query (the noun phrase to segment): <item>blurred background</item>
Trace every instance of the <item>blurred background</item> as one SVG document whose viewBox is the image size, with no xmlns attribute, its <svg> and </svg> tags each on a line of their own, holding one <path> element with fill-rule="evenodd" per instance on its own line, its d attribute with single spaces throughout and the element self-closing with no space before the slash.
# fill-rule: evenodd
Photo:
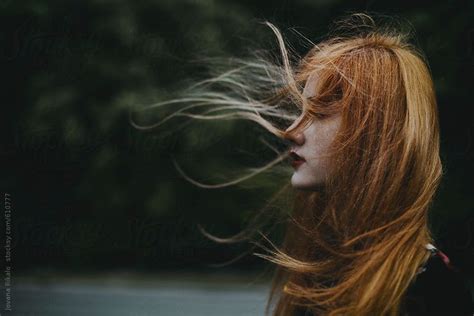
<svg viewBox="0 0 474 316">
<path fill-rule="evenodd" d="M 118 1 L 96 0 L 70 1 L 21 1 L 1 0 L 1 48 L 0 59 L 5 76 L 3 86 L 4 122 L 1 187 L 4 194 L 3 253 L 2 311 L 18 315 L 83 315 L 84 311 L 93 315 L 262 315 L 272 268 L 251 253 L 249 243 L 222 245 L 210 241 L 199 232 L 197 224 L 201 224 L 210 232 L 223 237 L 239 233 L 250 217 L 285 183 L 285 177 L 263 174 L 238 186 L 212 190 L 200 188 L 185 180 L 172 164 L 173 157 L 190 177 L 206 183 L 215 183 L 236 176 L 242 166 L 259 167 L 273 156 L 251 137 L 262 130 L 248 123 L 238 122 L 215 123 L 198 121 L 183 129 L 174 128 L 172 123 L 159 131 L 139 131 L 129 124 L 128 115 L 129 106 L 144 105 L 165 100 L 208 73 L 200 61 L 212 57 L 245 57 L 254 49 L 264 49 L 278 56 L 277 44 L 270 29 L 259 22 L 267 20 L 279 27 L 296 52 L 305 53 L 309 47 L 293 30 L 316 42 L 326 34 L 333 19 L 351 11 L 365 11 L 397 16 L 410 23 L 416 31 L 417 43 L 427 56 L 434 77 L 439 105 L 445 175 L 431 213 L 432 227 L 440 248 L 465 271 L 470 285 L 474 289 L 474 185 L 473 144 L 474 110 L 473 105 L 474 5 L 472 1 L 409 1 L 395 2 L 319 0 L 280 1 L 223 1 L 201 0 Z M 219 265 L 241 255 L 240 259 L 229 265 Z"/>
</svg>

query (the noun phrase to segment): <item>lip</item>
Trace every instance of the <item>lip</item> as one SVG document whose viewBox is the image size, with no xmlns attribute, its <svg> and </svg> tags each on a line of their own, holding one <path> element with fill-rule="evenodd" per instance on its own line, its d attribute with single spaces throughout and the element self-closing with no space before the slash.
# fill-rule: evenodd
<svg viewBox="0 0 474 316">
<path fill-rule="evenodd" d="M 301 156 L 298 154 L 297 154 L 295 150 L 290 150 L 289 153 L 289 157 L 291 161 L 291 165 L 295 168 L 299 167 L 299 166 L 305 162 L 305 159 Z"/>
<path fill-rule="evenodd" d="M 292 161 L 291 163 L 292 167 L 297 168 L 306 161 L 298 160 L 296 161 Z"/>
</svg>

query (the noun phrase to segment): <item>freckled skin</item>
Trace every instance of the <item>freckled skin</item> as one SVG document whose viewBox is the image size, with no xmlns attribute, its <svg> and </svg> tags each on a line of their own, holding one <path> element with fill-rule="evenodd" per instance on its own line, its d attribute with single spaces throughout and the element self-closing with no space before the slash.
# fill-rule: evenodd
<svg viewBox="0 0 474 316">
<path fill-rule="evenodd" d="M 325 182 L 325 178 L 329 175 L 330 171 L 328 167 L 329 160 L 327 154 L 329 153 L 328 148 L 333 140 L 339 128 L 341 121 L 341 116 L 337 115 L 323 120 L 314 119 L 312 123 L 302 131 L 302 135 L 299 136 L 300 141 L 293 144 L 293 147 L 299 155 L 303 157 L 306 161 L 295 170 L 291 178 L 292 187 L 303 190 L 314 190 L 321 184 Z M 315 94 L 316 76 L 310 76 L 306 83 L 303 93 L 304 96 L 309 97 Z M 301 115 L 290 128 L 299 121 L 302 117 Z"/>
</svg>

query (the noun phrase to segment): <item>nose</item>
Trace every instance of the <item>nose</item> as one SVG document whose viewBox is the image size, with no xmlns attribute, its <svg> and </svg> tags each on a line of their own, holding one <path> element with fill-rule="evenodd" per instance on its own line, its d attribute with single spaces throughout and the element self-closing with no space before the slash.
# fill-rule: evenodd
<svg viewBox="0 0 474 316">
<path fill-rule="evenodd" d="M 303 133 L 297 129 L 295 131 L 295 129 L 303 118 L 303 116 L 300 116 L 292 125 L 285 130 L 285 138 L 300 146 L 302 146 L 303 145 L 305 141 L 305 137 Z"/>
<path fill-rule="evenodd" d="M 290 132 L 286 134 L 286 138 L 299 146 L 301 146 L 304 144 L 305 140 L 304 134 L 300 132 Z"/>
</svg>

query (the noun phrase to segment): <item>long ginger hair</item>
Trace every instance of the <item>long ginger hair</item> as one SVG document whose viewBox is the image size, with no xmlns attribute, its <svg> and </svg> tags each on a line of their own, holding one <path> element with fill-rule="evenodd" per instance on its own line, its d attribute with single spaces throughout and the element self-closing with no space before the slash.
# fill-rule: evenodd
<svg viewBox="0 0 474 316">
<path fill-rule="evenodd" d="M 331 175 L 320 189 L 313 191 L 297 191 L 282 245 L 258 255 L 277 265 L 267 308 L 273 315 L 294 315 L 297 310 L 305 309 L 316 315 L 398 315 L 403 302 L 403 295 L 416 277 L 417 270 L 430 257 L 423 245 L 433 241 L 428 222 L 428 211 L 442 175 L 442 166 L 439 154 L 439 129 L 434 88 L 427 62 L 420 50 L 410 43 L 410 33 L 402 31 L 393 26 L 380 26 L 368 14 L 353 14 L 337 23 L 334 34 L 316 44 L 294 65 L 282 35 L 273 24 L 266 22 L 277 37 L 283 62 L 279 65 L 260 58 L 255 61 L 237 61 L 238 65 L 228 71 L 196 84 L 186 97 L 159 103 L 155 107 L 173 104 L 187 105 L 156 124 L 144 128 L 156 127 L 173 116 L 185 116 L 197 119 L 248 119 L 258 123 L 280 139 L 287 139 L 291 134 L 304 128 L 314 119 L 322 120 L 334 114 L 342 115 L 341 125 L 330 150 Z M 285 152 L 266 166 L 240 178 L 222 185 L 200 185 L 204 187 L 219 187 L 237 183 L 276 165 L 288 156 Z M 311 74 L 317 74 L 318 94 L 308 98 L 303 97 L 302 88 Z M 290 130 L 285 128 L 300 114 L 305 118 Z M 190 109 L 207 109 L 198 114 Z"/>
</svg>

